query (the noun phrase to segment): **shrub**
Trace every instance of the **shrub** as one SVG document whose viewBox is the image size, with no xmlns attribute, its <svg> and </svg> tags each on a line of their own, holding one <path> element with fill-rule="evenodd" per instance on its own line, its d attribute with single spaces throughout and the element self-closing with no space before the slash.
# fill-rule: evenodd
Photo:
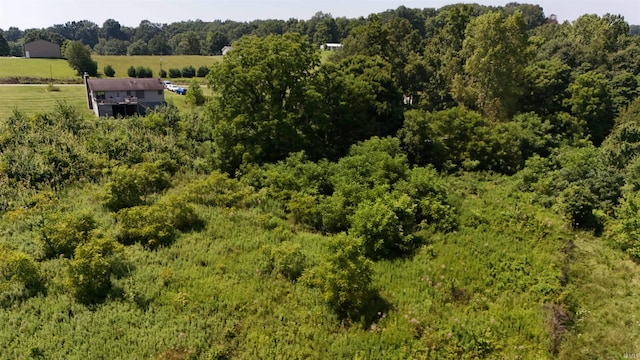
<svg viewBox="0 0 640 360">
<path fill-rule="evenodd" d="M 13 251 L 0 246 L 0 305 L 5 305 L 14 300 L 26 297 L 31 296 L 41 289 L 41 279 L 38 264 L 29 256 L 21 252 Z"/>
<path fill-rule="evenodd" d="M 128 78 L 129 77 L 136 77 L 136 68 L 134 66 L 130 66 L 127 71 Z"/>
<path fill-rule="evenodd" d="M 640 262 L 640 193 L 634 192 L 625 197 L 625 198 L 616 209 L 615 213 L 616 217 L 612 222 L 610 229 L 609 236 L 617 247 L 626 252 L 637 262 Z"/>
<path fill-rule="evenodd" d="M 372 262 L 365 257 L 362 247 L 362 243 L 359 239 L 348 236 L 343 233 L 332 238 L 330 245 L 330 253 L 318 266 L 305 270 L 300 280 L 303 284 L 320 289 L 323 298 L 340 317 L 357 319 L 363 310 L 363 306 L 372 293 L 371 281 L 372 277 Z"/>
<path fill-rule="evenodd" d="M 228 207 L 244 207 L 251 199 L 254 193 L 252 188 L 241 183 L 235 179 L 231 179 L 225 174 L 214 170 L 207 178 L 190 183 L 185 190 L 184 195 L 187 201 L 207 206 Z"/>
<path fill-rule="evenodd" d="M 364 251 L 367 257 L 375 259 L 401 255 L 413 249 L 415 245 L 412 233 L 415 227 L 415 218 L 416 204 L 406 195 L 404 194 L 396 198 L 389 196 L 371 201 L 366 201 L 360 204 L 352 217 L 350 234 L 362 239 Z"/>
<path fill-rule="evenodd" d="M 276 272 L 284 276 L 288 279 L 293 281 L 298 279 L 302 274 L 306 265 L 306 257 L 300 250 L 301 246 L 299 244 L 290 242 L 285 242 L 275 247 L 267 247 L 263 249 L 268 259 L 266 270 L 269 272 Z"/>
<path fill-rule="evenodd" d="M 205 98 L 201 87 L 199 83 L 194 79 L 190 83 L 189 87 L 186 94 L 186 103 L 197 106 L 204 104 Z"/>
<path fill-rule="evenodd" d="M 196 69 L 192 66 L 191 65 L 184 67 L 182 70 L 182 77 L 187 78 L 193 78 L 196 74 Z"/>
<path fill-rule="evenodd" d="M 138 242 L 149 248 L 154 248 L 161 245 L 166 245 L 170 243 L 175 239 L 176 229 L 170 215 L 162 208 L 158 206 L 136 206 L 129 208 L 123 209 L 118 212 L 116 216 L 119 231 L 118 240 L 124 244 L 132 244 Z"/>
<path fill-rule="evenodd" d="M 153 71 L 148 67 L 138 66 L 136 69 L 136 71 L 135 76 L 138 78 L 149 78 L 153 77 Z"/>
<path fill-rule="evenodd" d="M 182 73 L 181 73 L 180 69 L 172 68 L 170 69 L 169 70 L 169 77 L 172 78 L 178 78 L 182 77 Z"/>
<path fill-rule="evenodd" d="M 125 261 L 124 248 L 114 240 L 109 238 L 95 238 L 84 244 L 77 247 L 74 254 L 74 259 L 68 264 L 65 279 L 65 284 L 76 299 L 80 302 L 87 304 L 92 304 L 100 302 L 105 299 L 111 289 L 112 284 L 111 279 L 112 276 L 120 276 L 125 273 L 126 265 Z"/>
<path fill-rule="evenodd" d="M 137 164 L 132 167 L 120 166 L 116 166 L 110 170 L 110 181 L 104 185 L 103 203 L 110 211 L 117 211 L 124 208 L 140 205 L 144 203 L 144 196 L 156 192 L 166 189 L 169 185 L 168 174 L 162 170 L 159 162 L 153 163 L 143 163 Z"/>
<path fill-rule="evenodd" d="M 108 77 L 114 77 L 115 75 L 115 71 L 111 65 L 106 65 L 103 70 L 104 71 L 104 75 Z"/>
<path fill-rule="evenodd" d="M 206 77 L 210 71 L 210 68 L 206 66 L 203 65 L 198 68 L 196 74 L 197 77 Z"/>
<path fill-rule="evenodd" d="M 596 199 L 589 189 L 574 183 L 572 183 L 564 190 L 559 195 L 556 206 L 567 219 L 573 228 L 578 229 L 589 229 L 598 227 L 597 220 L 593 212 L 593 211 L 596 206 Z"/>
<path fill-rule="evenodd" d="M 68 257 L 72 256 L 77 246 L 87 241 L 91 233 L 96 227 L 96 223 L 91 214 L 87 211 L 76 211 L 70 213 L 62 214 L 59 212 L 52 213 L 45 217 L 44 224 L 41 230 L 41 240 L 43 244 L 46 256 L 50 258 L 62 255 Z"/>
<path fill-rule="evenodd" d="M 167 71 L 163 69 L 161 69 L 159 73 L 160 78 L 166 78 L 167 76 Z"/>
</svg>

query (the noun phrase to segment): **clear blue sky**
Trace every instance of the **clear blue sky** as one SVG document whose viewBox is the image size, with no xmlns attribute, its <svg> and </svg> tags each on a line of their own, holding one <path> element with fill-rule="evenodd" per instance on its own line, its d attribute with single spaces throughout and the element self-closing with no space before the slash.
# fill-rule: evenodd
<svg viewBox="0 0 640 360">
<path fill-rule="evenodd" d="M 106 19 L 112 18 L 127 26 L 136 26 L 144 19 L 159 23 L 169 23 L 178 21 L 200 19 L 204 21 L 225 20 L 248 21 L 258 19 L 287 19 L 291 18 L 308 19 L 319 11 L 330 13 L 335 17 L 357 17 L 396 8 L 401 5 L 411 8 L 438 8 L 448 4 L 466 1 L 428 0 L 419 1 L 411 0 L 327 0 L 321 1 L 309 0 L 125 0 L 0 0 L 0 28 L 5 29 L 15 26 L 21 29 L 32 28 L 40 28 L 75 20 L 90 20 L 101 26 Z M 542 5 L 546 15 L 556 14 L 560 21 L 567 20 L 571 21 L 583 14 L 596 14 L 601 15 L 608 13 L 623 15 L 628 23 L 640 26 L 640 0 L 540 0 L 518 2 Z M 499 1 L 487 0 L 467 1 L 488 5 L 503 5 L 513 0 Z"/>
</svg>

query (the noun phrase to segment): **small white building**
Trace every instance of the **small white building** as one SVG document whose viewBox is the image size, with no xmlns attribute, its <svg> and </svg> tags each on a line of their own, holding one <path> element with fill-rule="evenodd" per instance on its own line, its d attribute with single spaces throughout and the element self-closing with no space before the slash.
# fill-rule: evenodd
<svg viewBox="0 0 640 360">
<path fill-rule="evenodd" d="M 324 51 L 334 51 L 340 49 L 342 46 L 342 44 L 338 43 L 327 43 L 320 46 L 320 49 Z"/>
<path fill-rule="evenodd" d="M 226 55 L 228 52 L 232 50 L 232 46 L 226 45 L 228 46 L 224 46 L 221 50 L 222 55 Z"/>
<path fill-rule="evenodd" d="M 136 114 L 144 115 L 147 111 L 155 108 L 161 105 L 165 104 L 164 95 L 164 85 L 160 79 L 154 78 L 134 78 L 112 79 L 91 79 L 86 75 L 84 76 L 88 106 L 98 117 L 121 116 L 125 117 Z"/>
</svg>

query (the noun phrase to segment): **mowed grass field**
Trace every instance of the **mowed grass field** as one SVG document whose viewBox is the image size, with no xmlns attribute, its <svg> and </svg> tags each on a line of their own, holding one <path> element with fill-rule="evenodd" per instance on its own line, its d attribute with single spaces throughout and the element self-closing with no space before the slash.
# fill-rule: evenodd
<svg viewBox="0 0 640 360">
<path fill-rule="evenodd" d="M 70 79 L 79 78 L 74 70 L 69 65 L 67 61 L 63 59 L 37 59 L 15 58 L 0 57 L 0 78 L 20 77 L 23 78 L 44 78 L 48 79 L 52 77 L 55 79 Z"/>
<path fill-rule="evenodd" d="M 24 78 L 36 78 L 60 80 L 81 79 L 64 59 L 41 59 L 7 58 L 0 57 L 0 78 L 11 78 L 15 77 Z M 105 56 L 93 55 L 92 57 L 98 64 L 98 73 L 103 74 L 103 70 L 106 65 L 111 65 L 116 72 L 115 77 L 127 77 L 127 71 L 130 66 L 136 67 L 141 66 L 150 68 L 153 72 L 154 77 L 158 77 L 160 70 L 160 56 Z M 213 64 L 222 60 L 222 56 L 188 56 L 184 55 L 178 56 L 170 55 L 172 56 L 162 56 L 162 68 L 168 72 L 170 68 L 176 68 L 181 70 L 190 65 L 197 69 L 201 66 L 212 66 Z"/>
<path fill-rule="evenodd" d="M 158 77 L 160 70 L 160 56 L 103 56 L 93 55 L 92 57 L 98 64 L 98 72 L 103 73 L 105 65 L 111 65 L 115 71 L 115 77 L 127 77 L 127 71 L 130 66 L 136 67 L 141 66 L 150 68 L 153 72 L 154 77 Z M 175 55 L 164 55 L 162 58 L 162 68 L 168 73 L 169 69 L 174 68 L 182 70 L 184 67 L 193 66 L 196 70 L 202 66 L 212 66 L 214 63 L 222 61 L 223 56 Z"/>
<path fill-rule="evenodd" d="M 28 115 L 39 113 L 45 113 L 53 110 L 57 101 L 64 101 L 78 108 L 82 114 L 92 116 L 93 112 L 87 108 L 86 99 L 83 85 L 58 85 L 59 91 L 47 91 L 47 85 L 0 85 L 0 119 L 5 119 L 11 115 L 16 108 Z M 181 110 L 185 110 L 189 108 L 184 96 L 173 93 L 169 91 L 165 91 L 165 101 Z M 202 88 L 205 95 L 209 95 L 212 93 L 205 87 Z"/>
</svg>

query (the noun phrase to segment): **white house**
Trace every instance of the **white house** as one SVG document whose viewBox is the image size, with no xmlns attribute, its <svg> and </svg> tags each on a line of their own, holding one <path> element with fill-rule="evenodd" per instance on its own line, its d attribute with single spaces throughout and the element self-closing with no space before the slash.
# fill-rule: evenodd
<svg viewBox="0 0 640 360">
<path fill-rule="evenodd" d="M 334 51 L 340 49 L 342 46 L 342 44 L 338 43 L 327 43 L 320 46 L 321 50 L 326 51 Z"/>
</svg>

